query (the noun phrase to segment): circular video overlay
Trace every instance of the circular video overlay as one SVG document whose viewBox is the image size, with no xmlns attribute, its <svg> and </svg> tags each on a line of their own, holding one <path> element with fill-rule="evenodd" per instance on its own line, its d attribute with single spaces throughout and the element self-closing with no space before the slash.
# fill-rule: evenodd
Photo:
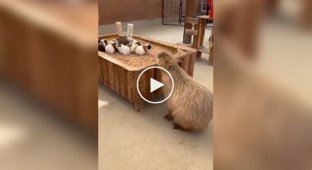
<svg viewBox="0 0 312 170">
<path fill-rule="evenodd" d="M 165 69 L 161 67 L 157 66 L 152 66 L 145 69 L 139 74 L 136 84 L 137 91 L 141 98 L 145 101 L 152 104 L 159 104 L 164 102 L 169 99 L 173 92 L 174 88 L 174 81 L 172 75 Z M 169 75 L 171 82 L 171 90 L 168 96 L 164 99 L 160 101 L 151 101 L 147 99 L 142 95 L 140 90 L 139 87 L 139 82 L 141 78 L 141 76 L 147 71 L 151 69 L 159 69 L 163 71 L 167 74 Z M 150 78 L 150 93 L 152 93 L 166 85 L 163 83 L 152 78 Z"/>
</svg>

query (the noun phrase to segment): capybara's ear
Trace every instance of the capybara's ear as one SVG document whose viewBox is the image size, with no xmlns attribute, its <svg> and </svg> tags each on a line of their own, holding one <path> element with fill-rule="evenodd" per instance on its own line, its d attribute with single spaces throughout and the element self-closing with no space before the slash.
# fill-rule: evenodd
<svg viewBox="0 0 312 170">
<path fill-rule="evenodd" d="M 164 59 L 168 58 L 169 54 L 165 52 L 160 52 L 158 55 L 159 60 L 160 59 Z"/>
<path fill-rule="evenodd" d="M 174 59 L 176 60 L 176 61 L 180 66 L 182 64 L 182 60 L 183 59 L 179 58 Z"/>
<path fill-rule="evenodd" d="M 182 62 L 182 59 L 180 58 L 176 58 L 177 63 L 178 62 Z"/>
</svg>

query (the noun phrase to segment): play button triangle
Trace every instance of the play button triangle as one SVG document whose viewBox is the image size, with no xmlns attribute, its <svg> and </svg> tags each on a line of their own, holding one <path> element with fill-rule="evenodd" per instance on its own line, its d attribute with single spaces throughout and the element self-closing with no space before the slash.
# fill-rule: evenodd
<svg viewBox="0 0 312 170">
<path fill-rule="evenodd" d="M 150 93 L 151 93 L 160 88 L 164 86 L 164 84 L 154 79 L 150 78 Z"/>
</svg>

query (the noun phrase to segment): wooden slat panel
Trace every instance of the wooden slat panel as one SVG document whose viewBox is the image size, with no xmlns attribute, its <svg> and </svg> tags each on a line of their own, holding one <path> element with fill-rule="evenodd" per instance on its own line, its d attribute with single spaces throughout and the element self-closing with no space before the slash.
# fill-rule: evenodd
<svg viewBox="0 0 312 170">
<path fill-rule="evenodd" d="M 139 82 L 139 88 L 142 95 L 142 96 L 146 98 L 147 96 L 147 92 L 146 94 L 147 89 L 148 88 L 144 85 L 148 83 L 146 83 L 147 76 L 148 72 L 147 74 L 148 71 L 143 74 L 142 75 Z M 136 90 L 136 92 L 135 95 L 137 92 Z"/>
<path fill-rule="evenodd" d="M 198 35 L 199 36 L 195 36 L 193 37 L 193 41 L 192 45 L 194 45 L 192 47 L 196 49 L 198 49 L 200 42 L 200 36 L 202 35 L 199 35 L 201 33 L 198 31 Z M 194 30 L 198 30 L 200 29 L 200 25 L 198 23 L 194 28 Z"/>
<path fill-rule="evenodd" d="M 102 68 L 102 62 L 100 58 L 98 62 L 99 72 L 99 81 L 100 83 L 104 83 L 104 80 Z"/>
<path fill-rule="evenodd" d="M 198 51 L 202 53 L 209 54 L 210 54 L 210 50 L 207 48 L 202 47 L 202 49 L 201 47 Z"/>
<path fill-rule="evenodd" d="M 185 32 L 186 35 L 198 36 L 198 30 L 186 29 Z"/>
<path fill-rule="evenodd" d="M 186 56 L 182 58 L 182 65 L 181 65 L 183 69 L 184 69 L 186 73 L 189 73 L 189 58 L 191 57 L 188 56 Z"/>
<path fill-rule="evenodd" d="M 113 64 L 110 62 L 107 63 L 108 67 L 109 79 L 109 84 L 108 84 L 111 89 L 114 90 L 115 90 L 115 84 L 114 73 Z"/>
<path fill-rule="evenodd" d="M 210 53 L 208 63 L 210 66 L 213 66 L 214 56 L 213 49 L 213 45 L 210 50 L 211 50 Z"/>
<path fill-rule="evenodd" d="M 189 57 L 189 65 L 188 74 L 192 77 L 193 77 L 194 69 L 195 60 L 197 56 L 197 52 L 192 53 Z"/>
<path fill-rule="evenodd" d="M 161 71 L 158 69 L 154 69 L 154 76 L 156 80 L 161 81 L 162 71 Z M 158 96 L 162 94 L 162 90 L 158 89 L 160 90 L 157 90 L 153 93 L 156 94 L 152 97 Z"/>
<path fill-rule="evenodd" d="M 133 97 L 135 108 L 136 111 L 140 111 L 143 106 L 144 102 L 142 98 L 139 95 L 135 87 L 134 88 L 133 92 Z M 136 71 L 138 72 L 134 72 L 134 77 L 133 81 L 134 83 L 132 84 L 135 84 L 138 77 L 140 73 L 140 71 Z M 140 81 L 139 87 L 143 87 L 145 83 L 145 81 Z M 145 86 L 142 90 L 144 92 L 145 90 Z"/>
<path fill-rule="evenodd" d="M 120 94 L 121 89 L 120 84 L 120 77 L 119 70 L 119 66 L 115 65 L 113 65 L 114 73 L 114 77 L 115 89 L 118 94 Z"/>
<path fill-rule="evenodd" d="M 155 75 L 154 71 L 155 73 L 154 69 L 150 69 L 147 74 L 146 81 L 145 79 L 146 83 L 146 88 L 147 86 L 146 91 L 147 95 L 146 95 L 149 100 L 153 99 L 152 98 L 152 93 L 148 92 L 150 91 L 149 86 L 150 88 L 150 78 L 154 78 L 154 73 Z"/>
<path fill-rule="evenodd" d="M 104 85 L 109 86 L 109 76 L 108 65 L 106 60 L 102 60 L 101 58 L 102 62 L 102 69 L 103 73 Z"/>
<path fill-rule="evenodd" d="M 199 43 L 200 41 L 199 46 L 199 47 L 203 46 L 204 39 L 205 35 L 205 29 L 207 25 L 207 21 L 204 19 L 200 19 L 200 24 L 199 25 L 200 29 L 198 30 L 200 30 L 199 35 Z"/>
<path fill-rule="evenodd" d="M 128 100 L 132 102 L 134 101 L 133 98 L 133 87 L 132 87 L 133 85 L 134 73 L 129 71 L 127 73 L 127 84 L 128 82 L 127 86 L 128 98 Z"/>
<path fill-rule="evenodd" d="M 197 24 L 198 24 L 199 20 L 200 19 L 196 18 L 186 17 L 185 23 L 188 23 L 193 25 L 193 26 Z"/>
<path fill-rule="evenodd" d="M 127 83 L 128 85 L 127 80 L 127 74 L 126 70 L 120 67 L 119 69 L 120 77 L 121 94 L 121 95 L 126 98 L 127 98 Z"/>
</svg>

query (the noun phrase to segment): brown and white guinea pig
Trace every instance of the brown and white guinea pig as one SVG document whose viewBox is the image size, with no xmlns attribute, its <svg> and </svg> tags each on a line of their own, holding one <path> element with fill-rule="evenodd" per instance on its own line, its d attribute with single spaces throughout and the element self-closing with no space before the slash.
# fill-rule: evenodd
<svg viewBox="0 0 312 170">
<path fill-rule="evenodd" d="M 121 53 L 123 55 L 129 55 L 130 53 L 130 48 L 126 45 L 120 44 L 118 42 L 116 46 L 120 54 Z"/>
<path fill-rule="evenodd" d="M 103 39 L 102 40 L 98 40 L 98 51 L 105 52 L 105 48 L 107 45 L 107 40 Z"/>
<path fill-rule="evenodd" d="M 138 55 L 143 55 L 149 52 L 152 48 L 153 47 L 149 44 L 145 44 L 143 47 L 140 43 L 135 49 L 135 53 Z"/>
<path fill-rule="evenodd" d="M 116 45 L 117 47 L 117 41 L 116 40 L 112 40 L 111 42 L 107 44 L 105 48 L 105 52 L 111 54 L 115 53 L 115 52 L 117 48 Z"/>
<path fill-rule="evenodd" d="M 136 40 L 133 40 L 133 41 L 130 48 L 131 53 L 135 53 L 136 48 L 139 46 L 141 46 L 141 43 Z"/>
<path fill-rule="evenodd" d="M 174 89 L 171 97 L 168 99 L 167 104 L 169 111 L 165 118 L 174 121 L 174 129 L 189 131 L 197 131 L 202 130 L 208 127 L 209 123 L 212 118 L 213 114 L 213 96 L 211 92 L 205 86 L 198 82 L 194 80 L 179 66 L 175 58 L 171 55 L 165 52 L 158 53 L 157 61 L 159 66 L 169 71 L 173 78 L 174 82 Z M 162 82 L 169 85 L 171 81 L 169 75 L 164 73 L 162 76 Z M 164 86 L 163 91 L 164 95 L 168 96 L 171 89 L 170 85 L 168 86 Z"/>
</svg>

